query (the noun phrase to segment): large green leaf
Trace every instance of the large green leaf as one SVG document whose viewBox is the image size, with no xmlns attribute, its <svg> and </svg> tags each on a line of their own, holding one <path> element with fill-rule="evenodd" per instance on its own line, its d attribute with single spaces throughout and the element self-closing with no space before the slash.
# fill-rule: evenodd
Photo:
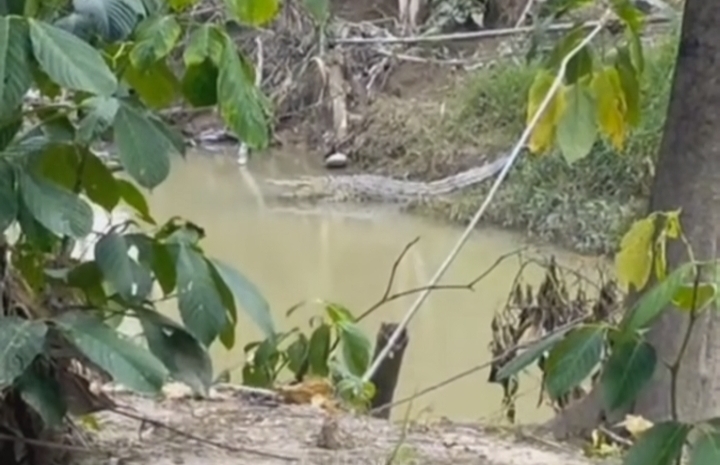
<svg viewBox="0 0 720 465">
<path fill-rule="evenodd" d="M 23 319 L 13 316 L 0 317 L 0 390 L 12 384 L 31 364 L 38 355 L 43 352 L 47 327 L 44 322 Z"/>
<path fill-rule="evenodd" d="M 598 130 L 595 116 L 596 112 L 594 101 L 588 89 L 580 83 L 577 83 L 567 89 L 566 94 L 567 105 L 557 128 L 557 140 L 566 161 L 571 164 L 589 154 L 597 138 Z"/>
<path fill-rule="evenodd" d="M 18 213 L 18 209 L 17 192 L 15 186 L 15 178 L 13 168 L 6 162 L 0 159 L 0 233 L 2 233 L 16 220 Z"/>
<path fill-rule="evenodd" d="M 633 65 L 631 55 L 629 51 L 626 47 L 617 48 L 617 55 L 615 64 L 615 68 L 617 69 L 626 104 L 626 117 L 628 124 L 634 126 L 638 124 L 640 120 L 640 86 L 638 73 Z"/>
<path fill-rule="evenodd" d="M 678 291 L 685 283 L 694 267 L 693 263 L 687 263 L 679 266 L 663 280 L 644 293 L 630 310 L 625 315 L 621 324 L 621 328 L 626 334 L 630 335 L 636 331 L 647 327 L 667 308 Z"/>
<path fill-rule="evenodd" d="M 160 17 L 152 17 L 147 19 L 138 27 L 137 34 L 137 40 L 133 48 L 130 53 L 130 61 L 134 67 L 141 70 L 146 68 L 152 64 L 168 55 L 174 48 L 182 32 L 180 25 L 174 15 L 167 15 Z"/>
<path fill-rule="evenodd" d="M 60 385 L 55 377 L 49 376 L 34 365 L 27 369 L 17 381 L 17 388 L 23 400 L 35 410 L 41 417 L 47 426 L 52 427 L 60 426 L 67 412 L 67 405 L 61 394 L 61 389 Z"/>
<path fill-rule="evenodd" d="M 133 183 L 123 179 L 116 179 L 121 199 L 138 213 L 140 218 L 151 224 L 155 224 L 155 221 L 150 214 L 148 205 L 144 195 L 143 195 Z"/>
<path fill-rule="evenodd" d="M 150 121 L 141 111 L 123 102 L 118 110 L 114 123 L 115 137 L 119 151 L 120 160 L 128 174 L 142 186 L 151 189 L 158 185 L 166 179 L 170 170 L 169 153 L 174 149 L 172 144 Z"/>
<path fill-rule="evenodd" d="M 117 88 L 117 81 L 97 50 L 73 35 L 49 24 L 32 19 L 28 19 L 33 52 L 43 71 L 57 83 L 70 89 L 108 96 L 112 95 Z"/>
<path fill-rule="evenodd" d="M 672 421 L 655 424 L 651 429 L 644 432 L 637 442 L 629 450 L 623 461 L 623 465 L 669 465 L 674 464 L 682 452 L 683 445 L 692 426 Z"/>
<path fill-rule="evenodd" d="M 267 338 L 272 338 L 276 331 L 269 304 L 257 287 L 238 271 L 234 268 L 217 259 L 210 259 L 209 261 L 230 290 L 238 304 L 242 307 Z"/>
<path fill-rule="evenodd" d="M 83 169 L 81 173 L 81 185 L 87 196 L 90 200 L 103 208 L 108 212 L 112 212 L 118 204 L 120 200 L 120 191 L 116 179 L 103 161 L 94 154 L 88 150 L 84 150 L 83 157 Z"/>
<path fill-rule="evenodd" d="M 176 77 L 165 61 L 156 61 L 143 68 L 137 68 L 132 64 L 126 67 L 123 77 L 133 88 L 148 107 L 155 109 L 162 109 L 167 107 L 173 103 L 177 96 L 180 85 Z"/>
<path fill-rule="evenodd" d="M 217 102 L 217 81 L 219 73 L 215 64 L 208 58 L 198 64 L 194 63 L 186 67 L 186 70 L 181 83 L 183 95 L 190 104 L 195 107 L 214 106 Z"/>
<path fill-rule="evenodd" d="M 633 401 L 642 388 L 651 378 L 655 370 L 657 360 L 654 348 L 646 342 L 632 338 L 619 341 L 613 349 L 610 357 L 603 367 L 601 382 L 605 404 L 609 411 L 613 411 L 624 406 Z"/>
<path fill-rule="evenodd" d="M 55 319 L 56 323 L 66 336 L 72 342 L 92 361 L 109 373 L 115 381 L 129 388 L 139 392 L 156 393 L 161 389 L 168 375 L 168 371 L 156 357 L 147 351 L 105 324 L 100 320 L 84 312 L 68 312 Z"/>
<path fill-rule="evenodd" d="M 350 373 L 356 376 L 362 376 L 369 366 L 371 355 L 371 342 L 359 328 L 355 323 L 344 320 L 338 323 L 339 336 L 342 343 L 342 348 L 343 358 Z"/>
<path fill-rule="evenodd" d="M 161 360 L 169 370 L 171 376 L 175 379 L 183 382 L 189 386 L 196 392 L 203 395 L 207 395 L 208 389 L 212 381 L 213 370 L 211 360 L 207 352 L 191 334 L 171 320 L 155 312 L 148 311 L 140 314 L 140 320 L 151 352 Z"/>
<path fill-rule="evenodd" d="M 279 0 L 225 0 L 228 9 L 239 22 L 248 24 L 254 26 L 261 26 L 273 20 L 276 16 L 279 10 L 280 4 Z"/>
<path fill-rule="evenodd" d="M 153 271 L 154 276 L 166 296 L 170 294 L 175 288 L 176 282 L 176 276 L 175 263 L 172 256 L 165 245 L 142 233 L 133 233 L 124 236 L 127 242 L 129 247 L 136 247 L 138 251 L 138 261 Z"/>
<path fill-rule="evenodd" d="M 606 332 L 606 328 L 601 326 L 585 326 L 573 330 L 559 343 L 551 350 L 544 365 L 545 381 L 548 393 L 555 400 L 565 394 L 585 380 L 600 361 Z"/>
<path fill-rule="evenodd" d="M 101 238 L 95 245 L 95 260 L 106 279 L 124 300 L 131 302 L 146 298 L 152 287 L 152 280 L 148 270 L 142 267 L 128 255 L 128 245 L 124 237 L 114 232 L 110 232 Z"/>
<path fill-rule="evenodd" d="M 112 124 L 119 108 L 119 104 L 118 100 L 112 97 L 95 96 L 87 99 L 82 102 L 80 107 L 88 112 L 79 123 L 76 135 L 78 141 L 84 144 L 88 144 L 93 141 L 107 130 Z"/>
<path fill-rule="evenodd" d="M 701 431 L 700 436 L 693 444 L 692 446 L 689 465 L 713 465 L 720 464 L 720 431 L 715 430 L 713 431 Z"/>
<path fill-rule="evenodd" d="M 210 24 L 202 24 L 193 31 L 184 50 L 183 57 L 186 67 L 199 64 L 208 59 L 217 66 L 221 63 L 225 38 L 224 33 L 217 26 Z"/>
<path fill-rule="evenodd" d="M 23 121 L 22 112 L 18 107 L 18 111 L 11 113 L 6 117 L 0 117 L 0 153 L 9 145 L 11 144 L 22 127 Z"/>
<path fill-rule="evenodd" d="M 20 189 L 23 200 L 28 210 L 37 221 L 50 231 L 60 236 L 68 236 L 74 238 L 83 238 L 91 232 L 93 223 L 93 212 L 89 205 L 77 195 L 52 183 L 27 172 L 22 172 L 20 179 Z"/>
<path fill-rule="evenodd" d="M 328 361 L 330 350 L 331 329 L 328 324 L 322 323 L 313 332 L 310 338 L 308 356 L 310 372 L 315 375 L 322 377 L 327 376 L 329 372 Z"/>
<path fill-rule="evenodd" d="M 309 342 L 307 338 L 304 334 L 300 333 L 295 341 L 289 345 L 286 351 L 288 362 L 288 369 L 296 375 L 301 371 L 307 360 L 309 352 Z"/>
<path fill-rule="evenodd" d="M 25 94 L 30 87 L 32 80 L 30 69 L 29 50 L 29 38 L 26 25 L 21 18 L 2 16 L 0 20 L 0 119 L 6 118 L 20 105 Z"/>
<path fill-rule="evenodd" d="M 229 322 L 226 310 L 219 294 L 212 279 L 209 266 L 201 255 L 189 245 L 183 243 L 174 247 L 176 254 L 177 286 L 179 311 L 186 327 L 191 331 L 198 340 L 208 347 Z"/>
<path fill-rule="evenodd" d="M 218 78 L 218 96 L 221 116 L 232 131 L 252 149 L 260 150 L 266 148 L 269 142 L 268 126 L 261 98 L 258 94 L 258 90 L 250 79 L 231 40 L 228 38 L 223 49 L 223 55 Z"/>
<path fill-rule="evenodd" d="M 563 330 L 556 332 L 530 345 L 501 368 L 498 371 L 495 377 L 497 381 L 501 381 L 510 377 L 516 374 L 540 358 L 547 351 L 552 348 L 562 340 L 571 328 L 567 328 Z"/>
<path fill-rule="evenodd" d="M 138 22 L 138 17 L 141 13 L 138 10 L 137 5 L 123 0 L 74 0 L 73 5 L 76 12 L 86 17 L 91 18 L 96 30 L 106 42 L 112 42 L 123 40 L 129 37 Z"/>
</svg>

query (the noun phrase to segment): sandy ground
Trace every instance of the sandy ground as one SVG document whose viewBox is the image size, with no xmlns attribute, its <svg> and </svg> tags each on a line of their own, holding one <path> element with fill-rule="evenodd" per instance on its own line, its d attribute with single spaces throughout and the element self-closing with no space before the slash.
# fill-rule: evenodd
<svg viewBox="0 0 720 465">
<path fill-rule="evenodd" d="M 98 415 L 99 431 L 91 434 L 88 443 L 90 452 L 76 462 L 83 465 L 102 463 L 130 465 L 216 465 L 345 464 L 446 464 L 519 465 L 588 465 L 597 463 L 583 457 L 580 452 L 542 437 L 475 425 L 440 422 L 429 425 L 414 424 L 404 427 L 382 420 L 337 413 L 331 414 L 313 405 L 287 405 L 275 399 L 255 395 L 237 387 L 226 386 L 213 390 L 208 400 L 194 400 L 189 397 L 155 400 L 128 394 L 116 395 L 117 402 L 131 415 L 146 419 L 142 421 L 111 412 Z"/>
</svg>

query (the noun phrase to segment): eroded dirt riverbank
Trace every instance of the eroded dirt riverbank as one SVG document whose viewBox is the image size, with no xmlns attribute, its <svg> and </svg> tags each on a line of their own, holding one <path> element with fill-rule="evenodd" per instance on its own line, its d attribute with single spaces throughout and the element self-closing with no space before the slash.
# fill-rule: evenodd
<svg viewBox="0 0 720 465">
<path fill-rule="evenodd" d="M 547 465 L 571 465 L 612 464 L 612 461 L 599 462 L 588 459 L 572 447 L 559 444 L 538 434 L 441 421 L 423 424 L 395 425 L 382 420 L 328 412 L 313 405 L 288 405 L 229 386 L 214 390 L 210 399 L 201 401 L 184 398 L 153 400 L 127 394 L 115 395 L 117 401 L 130 415 L 149 419 L 143 424 L 136 419 L 113 413 L 99 415 L 100 432 L 91 438 L 90 448 L 101 452 L 86 454 L 82 465 L 105 463 L 129 465 L 205 465 L 358 464 L 408 464 Z"/>
</svg>

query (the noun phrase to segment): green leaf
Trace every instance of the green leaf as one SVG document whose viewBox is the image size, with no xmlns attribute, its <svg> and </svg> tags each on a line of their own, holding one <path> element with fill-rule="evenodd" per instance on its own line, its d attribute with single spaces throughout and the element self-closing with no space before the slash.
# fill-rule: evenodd
<svg viewBox="0 0 720 465">
<path fill-rule="evenodd" d="M 305 7 L 310 13 L 313 17 L 316 22 L 321 24 L 326 22 L 330 15 L 330 4 L 329 0 L 304 0 Z"/>
<path fill-rule="evenodd" d="M 175 101 L 180 88 L 180 84 L 176 76 L 164 61 L 156 61 L 143 68 L 137 68 L 131 64 L 125 70 L 123 77 L 132 87 L 137 93 L 145 104 L 152 109 L 162 109 L 167 107 Z"/>
<path fill-rule="evenodd" d="M 617 15 L 628 27 L 634 34 L 639 34 L 642 32 L 642 28 L 644 24 L 644 13 L 635 6 L 631 0 L 611 0 L 611 5 L 613 10 Z"/>
<path fill-rule="evenodd" d="M 325 377 L 329 374 L 328 360 L 330 353 L 330 345 L 331 329 L 329 325 L 323 323 L 314 330 L 309 341 L 308 355 L 308 359 L 310 367 L 310 373 L 320 377 Z"/>
<path fill-rule="evenodd" d="M 70 270 L 67 276 L 67 283 L 70 287 L 74 287 L 82 290 L 90 304 L 100 306 L 110 305 L 109 304 L 103 285 L 103 275 L 96 261 L 82 262 Z"/>
<path fill-rule="evenodd" d="M 37 356 L 43 352 L 47 327 L 44 322 L 28 320 L 13 316 L 0 317 L 0 390 L 10 385 L 25 372 Z"/>
<path fill-rule="evenodd" d="M 571 332 L 551 350 L 544 365 L 546 387 L 549 395 L 554 399 L 561 397 L 588 377 L 601 359 L 606 328 L 601 326 L 582 326 Z"/>
<path fill-rule="evenodd" d="M 157 61 L 165 57 L 172 51 L 181 35 L 182 30 L 174 15 L 166 15 L 161 17 L 153 17 L 148 19 L 139 26 L 137 32 L 137 41 L 130 53 L 129 57 L 133 67 L 141 70 L 146 68 Z"/>
<path fill-rule="evenodd" d="M 183 95 L 192 106 L 197 107 L 214 106 L 217 102 L 217 81 L 219 73 L 217 68 L 210 59 L 206 59 L 198 64 L 193 63 L 187 67 L 181 83 Z"/>
<path fill-rule="evenodd" d="M 223 57 L 219 70 L 217 95 L 219 100 L 220 113 L 226 123 L 233 132 L 252 149 L 259 150 L 266 148 L 269 142 L 268 127 L 261 100 L 258 95 L 258 91 L 253 82 L 249 79 L 235 48 L 229 38 L 228 38 L 223 50 Z"/>
<path fill-rule="evenodd" d="M 83 157 L 83 169 L 81 173 L 81 184 L 88 198 L 93 202 L 110 212 L 117 206 L 120 200 L 120 192 L 117 181 L 105 164 L 94 154 L 88 150 L 84 150 Z"/>
<path fill-rule="evenodd" d="M 35 248 L 46 253 L 54 252 L 55 247 L 59 244 L 59 238 L 47 229 L 47 228 L 37 221 L 20 196 L 19 202 L 18 219 L 22 231 L 28 242 L 33 244 Z"/>
<path fill-rule="evenodd" d="M 689 425 L 671 421 L 656 424 L 651 428 L 643 433 L 639 439 L 629 450 L 623 461 L 623 465 L 670 465 L 674 464 L 681 453 L 686 438 L 692 427 Z"/>
<path fill-rule="evenodd" d="M 595 106 L 591 93 L 582 85 L 577 83 L 566 90 L 566 108 L 557 128 L 557 141 L 567 162 L 571 164 L 585 157 L 591 150 L 598 136 L 598 130 L 595 117 Z"/>
<path fill-rule="evenodd" d="M 74 190 L 77 184 L 80 165 L 80 161 L 76 147 L 72 145 L 60 143 L 56 144 L 48 144 L 41 152 L 29 155 L 28 160 L 28 164 L 33 174 L 42 179 L 52 183 L 69 191 Z"/>
<path fill-rule="evenodd" d="M 18 110 L 12 115 L 6 118 L 0 117 L 0 153 L 9 145 L 11 144 L 21 128 L 23 123 L 22 112 Z"/>
<path fill-rule="evenodd" d="M 629 49 L 633 64 L 638 73 L 638 75 L 642 75 L 644 71 L 644 58 L 642 42 L 641 38 L 639 34 L 633 32 L 628 28 L 625 33 L 627 39 L 629 44 Z"/>
<path fill-rule="evenodd" d="M 16 220 L 18 213 L 18 208 L 17 193 L 15 189 L 15 177 L 13 167 L 3 160 L 0 160 L 0 233 L 2 233 Z"/>
<path fill-rule="evenodd" d="M 112 95 L 117 88 L 117 80 L 103 60 L 99 52 L 86 43 L 71 34 L 44 22 L 28 19 L 33 52 L 42 69 L 57 83 L 70 89 L 108 96 Z"/>
<path fill-rule="evenodd" d="M 201 255 L 186 244 L 178 244 L 177 249 L 176 265 L 177 275 L 178 303 L 182 319 L 186 326 L 202 344 L 208 347 L 228 323 L 228 318 L 220 296 L 215 286 L 211 276 L 209 267 Z"/>
<path fill-rule="evenodd" d="M 715 465 L 720 463 L 720 432 L 716 431 L 702 431 L 699 438 L 694 442 L 691 449 L 689 465 Z"/>
<path fill-rule="evenodd" d="M 338 324 L 342 322 L 347 322 L 354 323 L 355 319 L 351 312 L 348 309 L 341 305 L 336 303 L 328 302 L 325 307 L 326 312 L 328 316 L 334 324 Z"/>
<path fill-rule="evenodd" d="M 585 37 L 587 33 L 583 26 L 576 26 L 559 40 L 550 54 L 547 61 L 546 66 L 551 69 L 558 69 L 567 54 L 576 47 Z M 589 46 L 585 46 L 569 61 L 566 69 L 564 78 L 567 85 L 574 85 L 584 77 L 590 75 L 593 69 L 593 60 Z"/>
<path fill-rule="evenodd" d="M 307 360 L 309 352 L 309 342 L 306 336 L 301 333 L 295 341 L 288 347 L 286 351 L 288 358 L 288 367 L 295 375 L 300 371 Z"/>
<path fill-rule="evenodd" d="M 76 135 L 76 140 L 81 143 L 88 144 L 94 140 L 110 128 L 114 120 L 120 104 L 116 98 L 97 96 L 88 98 L 81 103 L 81 108 L 89 111 L 80 121 Z"/>
<path fill-rule="evenodd" d="M 142 194 L 134 184 L 126 180 L 120 179 L 116 179 L 119 192 L 121 199 L 138 213 L 141 219 L 151 224 L 155 224 L 155 220 L 151 217 L 148 205 L 144 195 Z"/>
<path fill-rule="evenodd" d="M 196 4 L 198 0 L 168 0 L 168 4 L 169 4 L 173 11 L 180 12 L 184 11 L 190 7 Z"/>
<path fill-rule="evenodd" d="M 657 361 L 656 353 L 653 347 L 644 341 L 633 338 L 621 339 L 613 349 L 611 355 L 603 368 L 601 383 L 606 408 L 611 412 L 623 407 L 634 401 L 640 391 L 653 376 Z"/>
<path fill-rule="evenodd" d="M 157 186 L 167 178 L 170 170 L 169 154 L 173 148 L 171 143 L 150 121 L 146 116 L 137 109 L 127 104 L 122 104 L 118 110 L 114 123 L 115 137 L 118 147 L 120 160 L 128 174 L 142 186 L 151 189 Z"/>
<path fill-rule="evenodd" d="M 86 236 L 91 232 L 93 223 L 93 212 L 89 205 L 78 196 L 69 191 L 29 173 L 23 172 L 20 177 L 20 189 L 23 200 L 28 210 L 37 221 L 50 231 L 60 236 L 66 236 L 78 239 Z"/>
<path fill-rule="evenodd" d="M 13 112 L 22 102 L 24 96 L 32 83 L 32 77 L 30 71 L 29 48 L 29 38 L 26 23 L 20 18 L 1 16 L 0 21 L 0 114 L 4 119 Z"/>
<path fill-rule="evenodd" d="M 275 327 L 269 305 L 262 294 L 252 282 L 234 268 L 217 259 L 210 259 L 209 261 L 230 290 L 238 304 L 243 308 L 248 315 L 261 330 L 266 338 L 272 338 L 275 333 Z"/>
<path fill-rule="evenodd" d="M 683 286 L 693 267 L 692 263 L 687 263 L 678 267 L 669 274 L 666 279 L 658 283 L 642 295 L 635 304 L 625 315 L 621 324 L 622 331 L 626 334 L 631 334 L 638 330 L 646 328 L 667 308 L 678 291 Z"/>
<path fill-rule="evenodd" d="M 223 46 L 225 39 L 223 33 L 217 26 L 209 24 L 203 24 L 198 27 L 191 34 L 186 47 L 184 51 L 183 58 L 186 67 L 199 64 L 208 59 L 217 66 L 222 62 Z"/>
<path fill-rule="evenodd" d="M 225 0 L 228 9 L 235 19 L 242 23 L 254 26 L 262 26 L 271 21 L 275 18 L 279 10 L 280 5 L 279 0 Z"/>
<path fill-rule="evenodd" d="M 675 306 L 682 310 L 689 312 L 694 311 L 700 311 L 715 298 L 716 292 L 716 285 L 712 283 L 699 283 L 696 289 L 694 284 L 688 284 L 681 286 L 673 297 L 672 302 Z"/>
<path fill-rule="evenodd" d="M 23 373 L 17 381 L 17 388 L 22 399 L 41 416 L 46 426 L 55 427 L 61 425 L 67 412 L 67 405 L 63 396 L 62 398 L 60 385 L 55 377 L 46 375 L 33 365 Z"/>
<path fill-rule="evenodd" d="M 152 290 L 152 280 L 148 270 L 142 267 L 128 256 L 128 245 L 124 237 L 114 232 L 109 232 L 98 241 L 95 246 L 95 260 L 106 279 L 124 300 L 130 302 L 145 299 Z"/>
<path fill-rule="evenodd" d="M 561 341 L 570 330 L 570 327 L 564 330 L 556 332 L 530 345 L 501 368 L 498 371 L 495 377 L 497 381 L 501 381 L 510 377 L 516 374 L 540 358 L 543 354 Z"/>
<path fill-rule="evenodd" d="M 58 317 L 54 321 L 67 337 L 71 341 L 92 361 L 112 376 L 114 380 L 123 385 L 138 392 L 147 393 L 157 393 L 162 387 L 168 375 L 167 370 L 159 360 L 149 352 L 137 345 L 96 318 L 84 312 L 67 312 Z"/>
<path fill-rule="evenodd" d="M 369 366 L 371 355 L 371 342 L 359 328 L 356 324 L 345 320 L 339 322 L 338 326 L 340 339 L 342 343 L 343 358 L 349 371 L 356 376 L 362 376 Z"/>
<path fill-rule="evenodd" d="M 618 48 L 615 67 L 617 69 L 626 104 L 626 117 L 628 124 L 635 126 L 640 122 L 640 88 L 638 74 L 632 62 L 630 52 L 624 47 Z"/>
<path fill-rule="evenodd" d="M 229 321 L 219 335 L 220 341 L 227 350 L 231 350 L 235 346 L 237 315 L 237 310 L 234 295 L 218 272 L 214 266 L 210 266 L 211 277 L 220 296 L 223 306 L 228 310 Z"/>
<path fill-rule="evenodd" d="M 183 328 L 168 318 L 154 311 L 140 313 L 140 320 L 150 351 L 164 363 L 173 378 L 188 385 L 197 393 L 206 396 L 212 381 L 212 364 L 209 355 L 196 339 Z"/>
<path fill-rule="evenodd" d="M 141 233 L 124 235 L 129 247 L 135 246 L 138 250 L 138 260 L 147 267 L 152 269 L 154 276 L 166 297 L 175 289 L 176 281 L 175 261 L 165 245 L 156 241 L 152 238 Z"/>
<path fill-rule="evenodd" d="M 105 41 L 110 43 L 128 38 L 134 29 L 138 22 L 138 16 L 146 14 L 143 8 L 140 12 L 138 6 L 133 4 L 135 2 L 122 0 L 75 0 L 73 4 L 75 11 L 83 16 L 91 18 L 95 29 Z"/>
</svg>

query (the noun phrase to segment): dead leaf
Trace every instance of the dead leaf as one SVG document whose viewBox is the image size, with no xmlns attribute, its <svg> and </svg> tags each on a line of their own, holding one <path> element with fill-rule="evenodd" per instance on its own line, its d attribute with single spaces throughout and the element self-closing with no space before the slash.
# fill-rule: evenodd
<svg viewBox="0 0 720 465">
<path fill-rule="evenodd" d="M 653 423 L 641 416 L 633 415 L 626 415 L 625 420 L 619 423 L 617 426 L 625 428 L 633 437 L 637 439 L 642 433 L 648 430 L 653 427 Z"/>
</svg>

